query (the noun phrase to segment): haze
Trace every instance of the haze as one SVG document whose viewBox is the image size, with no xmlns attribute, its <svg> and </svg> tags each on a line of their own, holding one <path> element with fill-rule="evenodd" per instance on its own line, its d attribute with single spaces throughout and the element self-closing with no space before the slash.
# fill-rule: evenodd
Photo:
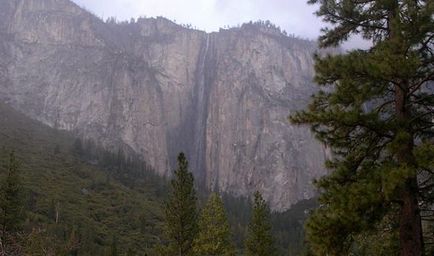
<svg viewBox="0 0 434 256">
<path fill-rule="evenodd" d="M 307 0 L 113 0 L 109 1 L 103 0 L 72 0 L 77 4 L 85 8 L 101 18 L 116 17 L 118 21 L 128 20 L 132 18 L 137 18 L 142 16 L 151 17 L 162 16 L 175 21 L 180 24 L 190 24 L 194 27 L 208 32 L 217 31 L 221 28 L 228 26 L 232 27 L 250 21 L 265 20 L 269 20 L 286 32 L 307 39 L 315 39 L 319 36 L 321 27 L 325 26 L 320 19 L 313 14 L 318 6 L 312 6 L 307 4 Z M 344 48 L 366 47 L 367 43 L 360 39 L 354 39 L 350 42 L 345 44 Z"/>
</svg>

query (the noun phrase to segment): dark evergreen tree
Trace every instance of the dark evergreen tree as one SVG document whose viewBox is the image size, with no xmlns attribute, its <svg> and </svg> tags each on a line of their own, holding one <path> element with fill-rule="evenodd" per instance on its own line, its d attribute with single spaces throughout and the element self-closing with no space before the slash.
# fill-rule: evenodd
<svg viewBox="0 0 434 256">
<path fill-rule="evenodd" d="M 196 191 L 194 187 L 194 178 L 192 173 L 188 169 L 188 163 L 184 154 L 180 153 L 178 157 L 178 167 L 174 173 L 174 177 L 171 182 L 171 190 L 169 194 L 169 197 L 165 205 L 165 233 L 168 240 L 168 244 L 162 251 L 163 254 L 182 256 L 192 255 L 192 243 L 196 236 L 198 228 L 198 221 L 197 200 Z"/>
<path fill-rule="evenodd" d="M 9 158 L 9 162 L 7 170 L 7 174 L 1 185 L 0 204 L 0 213 L 1 235 L 1 241 L 3 246 L 7 245 L 8 236 L 14 236 L 15 233 L 20 230 L 22 223 L 24 219 L 24 205 L 21 182 L 19 175 L 19 164 L 14 152 L 11 152 Z"/>
<path fill-rule="evenodd" d="M 127 251 L 127 255 L 126 253 L 127 256 L 132 256 L 136 255 L 132 249 L 130 247 Z M 145 256 L 147 255 L 146 253 Z"/>
<path fill-rule="evenodd" d="M 254 201 L 253 210 L 250 222 L 248 228 L 248 235 L 245 244 L 245 256 L 271 256 L 276 255 L 276 251 L 272 234 L 272 228 L 270 218 L 270 212 L 269 208 L 267 204 L 260 193 L 261 192 L 255 192 L 254 197 Z"/>
<path fill-rule="evenodd" d="M 204 208 L 201 212 L 198 223 L 199 229 L 198 234 L 193 244 L 193 249 L 194 255 L 221 256 L 235 256 L 235 248 L 232 241 L 231 233 L 226 214 L 222 200 L 218 194 L 214 193 L 210 195 L 210 196 Z"/>
<path fill-rule="evenodd" d="M 292 117 L 293 123 L 310 124 L 317 137 L 333 150 L 333 159 L 325 164 L 332 170 L 331 174 L 319 180 L 317 184 L 322 192 L 319 209 L 312 215 L 307 225 L 307 236 L 313 251 L 318 255 L 345 255 L 355 245 L 355 239 L 364 233 L 376 230 L 388 219 L 390 232 L 399 231 L 399 255 L 404 256 L 421 256 L 424 249 L 421 213 L 427 213 L 432 206 L 431 194 L 433 186 L 434 146 L 432 142 L 434 113 L 434 89 L 431 83 L 434 78 L 434 2 L 430 0 L 365 0 L 361 1 L 341 0 L 310 0 L 309 4 L 320 4 L 318 15 L 332 25 L 324 30 L 319 42 L 323 46 L 336 46 L 358 33 L 372 42 L 372 47 L 366 50 L 352 50 L 341 55 L 316 57 L 316 82 L 323 87 L 314 97 L 309 109 Z"/>
<path fill-rule="evenodd" d="M 110 256 L 117 256 L 119 255 L 118 250 L 117 242 L 117 238 L 114 236 L 112 240 L 112 242 L 110 250 Z"/>
<path fill-rule="evenodd" d="M 74 153 L 78 155 L 76 156 L 83 156 L 83 152 L 84 153 L 81 139 L 77 138 L 76 138 L 72 147 L 73 154 Z"/>
</svg>

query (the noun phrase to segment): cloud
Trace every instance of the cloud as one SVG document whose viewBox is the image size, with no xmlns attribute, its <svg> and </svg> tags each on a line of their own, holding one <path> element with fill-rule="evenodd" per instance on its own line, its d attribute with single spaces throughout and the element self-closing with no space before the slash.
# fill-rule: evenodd
<svg viewBox="0 0 434 256">
<path fill-rule="evenodd" d="M 315 8 L 306 4 L 306 0 L 111 0 L 109 4 L 104 0 L 73 0 L 73 1 L 91 11 L 102 18 L 115 17 L 119 20 L 127 20 L 132 17 L 136 18 L 142 16 L 152 17 L 159 16 L 163 16 L 176 21 L 179 23 L 191 24 L 198 28 L 211 32 L 227 25 L 234 26 L 250 21 L 263 20 L 269 20 L 289 33 L 293 33 L 303 37 L 314 38 L 318 36 L 321 25 L 320 20 L 312 14 Z"/>
<path fill-rule="evenodd" d="M 318 6 L 312 6 L 307 4 L 307 0 L 109 0 L 72 0 L 77 4 L 84 7 L 103 19 L 110 17 L 115 17 L 120 21 L 143 16 L 152 17 L 163 16 L 182 24 L 190 24 L 199 29 L 209 32 L 216 31 L 225 26 L 236 26 L 249 21 L 268 20 L 287 32 L 303 38 L 316 39 L 320 34 L 320 30 L 324 25 L 319 18 L 314 13 Z M 344 48 L 362 47 L 365 48 L 370 45 L 359 37 L 355 37 L 354 39 L 344 45 Z"/>
</svg>

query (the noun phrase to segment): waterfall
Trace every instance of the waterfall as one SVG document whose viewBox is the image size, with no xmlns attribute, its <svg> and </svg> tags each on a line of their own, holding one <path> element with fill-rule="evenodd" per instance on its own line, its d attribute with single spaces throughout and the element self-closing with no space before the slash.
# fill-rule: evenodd
<svg viewBox="0 0 434 256">
<path fill-rule="evenodd" d="M 197 72 L 196 97 L 196 104 L 197 116 L 195 126 L 193 152 L 193 164 L 192 166 L 197 178 L 198 178 L 200 183 L 204 184 L 206 176 L 205 168 L 206 132 L 206 126 L 208 111 L 208 100 L 209 86 L 210 86 L 207 82 L 209 81 L 208 76 L 207 63 L 210 41 L 210 35 L 207 33 L 205 45 L 202 47 L 199 60 L 199 64 Z"/>
</svg>

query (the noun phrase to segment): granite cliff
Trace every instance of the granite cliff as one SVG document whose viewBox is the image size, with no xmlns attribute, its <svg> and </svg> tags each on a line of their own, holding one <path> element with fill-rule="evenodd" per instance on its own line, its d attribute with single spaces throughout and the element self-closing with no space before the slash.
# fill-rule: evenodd
<svg viewBox="0 0 434 256">
<path fill-rule="evenodd" d="M 120 148 L 140 154 L 162 175 L 168 175 L 178 152 L 183 150 L 188 155 L 192 169 L 199 181 L 209 187 L 237 195 L 247 195 L 259 189 L 275 210 L 283 210 L 299 200 L 315 196 L 310 180 L 325 173 L 323 165 L 325 150 L 313 137 L 307 127 L 294 126 L 288 123 L 287 116 L 295 110 L 305 107 L 315 88 L 312 82 L 313 72 L 313 55 L 316 50 L 316 43 L 286 36 L 269 24 L 245 24 L 240 27 L 208 33 L 183 27 L 163 18 L 153 18 L 121 23 L 105 22 L 67 0 L 0 0 L 0 99 L 29 116 L 53 127 L 72 131 L 80 136 L 93 139 L 110 149 Z"/>
</svg>

